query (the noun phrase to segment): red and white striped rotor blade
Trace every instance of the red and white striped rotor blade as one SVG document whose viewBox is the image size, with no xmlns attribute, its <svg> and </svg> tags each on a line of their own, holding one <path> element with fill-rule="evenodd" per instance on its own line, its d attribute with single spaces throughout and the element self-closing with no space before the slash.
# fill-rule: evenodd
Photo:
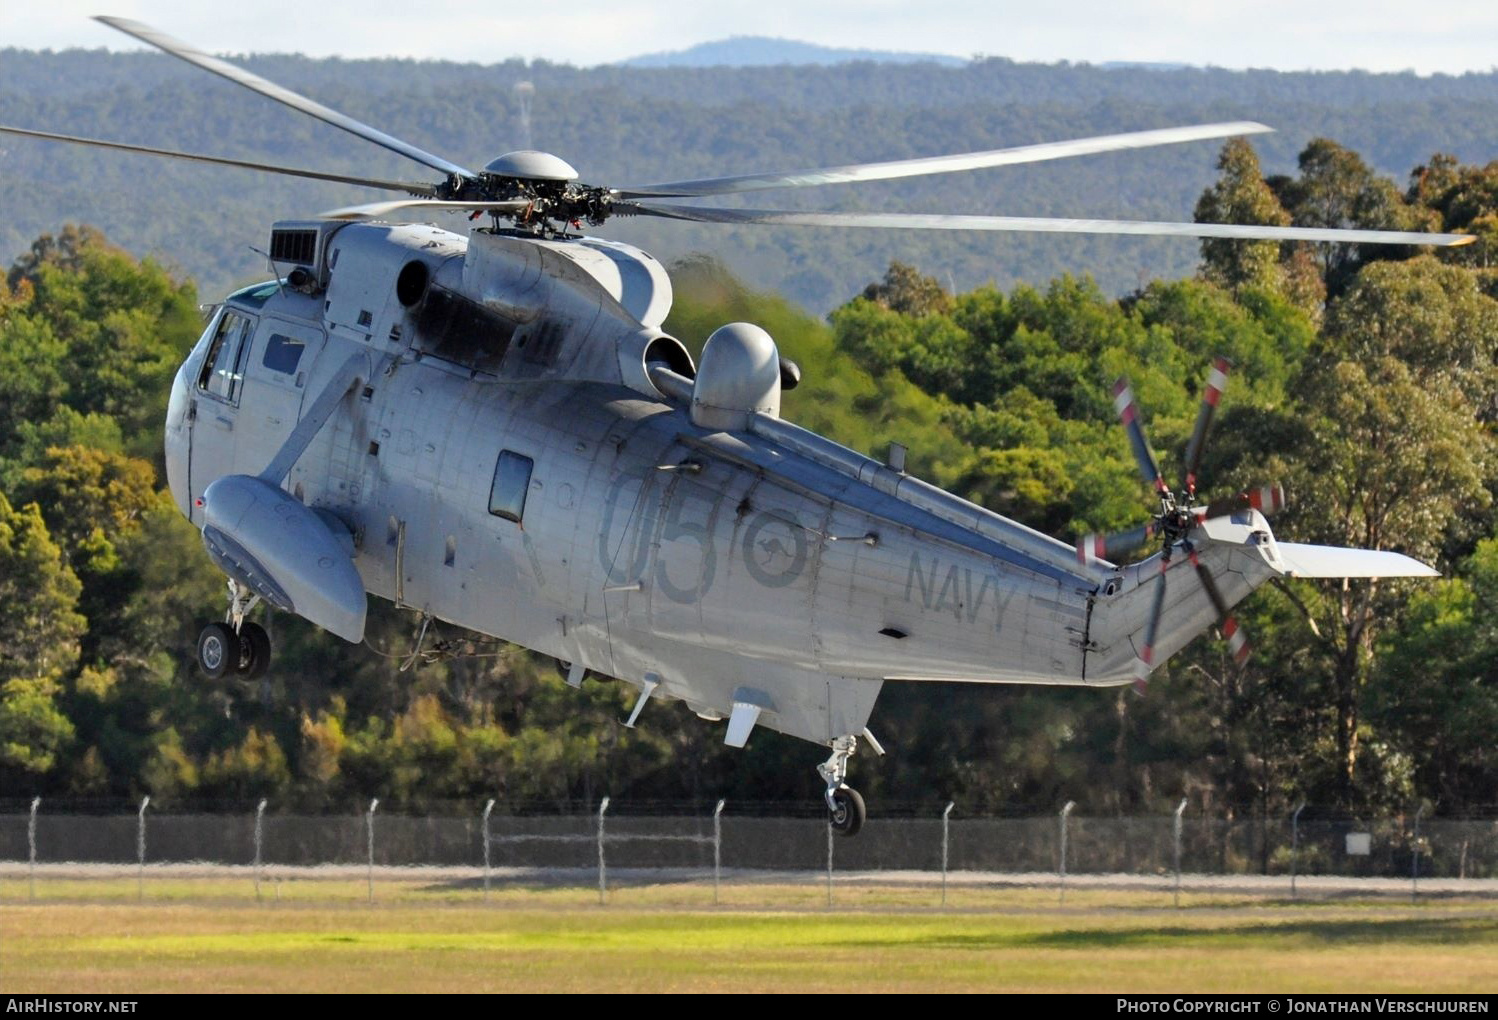
<svg viewBox="0 0 1498 1020">
<path fill-rule="evenodd" d="M 1110 535 L 1090 534 L 1079 541 L 1076 546 L 1078 561 L 1086 567 L 1100 561 L 1113 560 L 1140 547 L 1157 533 L 1155 520 L 1142 526 Z"/>
<path fill-rule="evenodd" d="M 1166 589 L 1166 577 L 1169 566 L 1169 557 L 1162 556 L 1157 584 L 1149 617 L 1147 621 L 1142 646 L 1135 664 L 1135 680 L 1133 685 L 1136 692 L 1142 696 L 1147 688 L 1148 678 L 1154 667 L 1154 648 L 1163 611 Z"/>
<path fill-rule="evenodd" d="M 1194 494 L 1196 490 L 1196 480 L 1204 448 L 1206 436 L 1226 385 L 1232 362 L 1225 357 L 1219 355 L 1215 360 L 1202 395 L 1202 402 L 1191 439 L 1186 452 L 1185 487 L 1188 493 Z"/>
<path fill-rule="evenodd" d="M 1127 432 L 1136 462 L 1145 481 L 1158 492 L 1165 493 L 1168 489 L 1143 431 L 1133 393 L 1127 379 L 1121 377 L 1114 385 L 1114 400 L 1115 410 Z"/>
<path fill-rule="evenodd" d="M 1196 516 L 1199 522 L 1209 519 L 1228 515 L 1252 508 L 1267 516 L 1283 509 L 1286 504 L 1285 490 L 1280 483 L 1251 489 L 1228 497 L 1212 501 Z"/>
<path fill-rule="evenodd" d="M 1229 608 L 1209 569 L 1202 563 L 1194 549 L 1189 552 L 1190 560 L 1218 614 L 1219 624 L 1232 656 L 1237 663 L 1241 665 L 1247 661 L 1250 651 L 1245 632 L 1231 615 Z"/>
</svg>

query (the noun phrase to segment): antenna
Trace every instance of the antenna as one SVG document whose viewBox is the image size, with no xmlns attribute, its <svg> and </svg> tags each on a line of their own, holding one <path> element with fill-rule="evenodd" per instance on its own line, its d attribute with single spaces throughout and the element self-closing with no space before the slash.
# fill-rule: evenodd
<svg viewBox="0 0 1498 1020">
<path fill-rule="evenodd" d="M 528 80 L 516 82 L 512 88 L 519 105 L 521 140 L 521 148 L 526 150 L 533 149 L 531 122 L 531 110 L 532 100 L 535 93 L 535 85 Z"/>
</svg>

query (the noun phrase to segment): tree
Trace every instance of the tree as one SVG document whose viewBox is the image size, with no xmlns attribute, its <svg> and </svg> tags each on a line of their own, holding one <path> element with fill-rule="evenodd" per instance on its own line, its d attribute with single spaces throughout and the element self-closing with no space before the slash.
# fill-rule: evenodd
<svg viewBox="0 0 1498 1020">
<path fill-rule="evenodd" d="M 1270 182 L 1295 226 L 1413 231 L 1430 227 L 1436 218 L 1406 204 L 1392 180 L 1378 176 L 1358 154 L 1324 137 L 1312 140 L 1297 158 L 1300 174 L 1297 178 L 1276 178 Z M 1327 295 L 1335 298 L 1352 280 L 1367 261 L 1407 258 L 1409 249 L 1339 243 L 1318 244 L 1315 249 Z"/>
<path fill-rule="evenodd" d="M 111 569 L 117 560 L 115 543 L 120 536 L 139 526 L 140 519 L 156 503 L 155 474 L 148 462 L 86 446 L 49 447 L 38 464 L 22 470 L 18 491 L 21 497 L 46 508 L 44 513 L 52 533 L 56 535 L 75 570 L 99 573 Z"/>
<path fill-rule="evenodd" d="M 1290 218 L 1271 189 L 1265 184 L 1256 152 L 1245 138 L 1233 138 L 1225 144 L 1218 161 L 1219 180 L 1203 193 L 1195 208 L 1194 219 L 1202 223 L 1237 223 L 1272 226 L 1288 225 Z M 1202 276 L 1232 292 L 1247 288 L 1278 289 L 1281 284 L 1278 242 L 1207 238 L 1202 241 Z"/>
<path fill-rule="evenodd" d="M 81 586 L 51 537 L 35 503 L 17 511 L 0 492 L 0 775 L 33 779 L 53 769 L 63 748 L 73 736 L 73 726 L 56 705 L 61 682 L 78 661 L 78 640 L 87 624 L 76 608 Z"/>
<path fill-rule="evenodd" d="M 934 277 L 921 274 L 915 267 L 897 260 L 891 262 L 882 281 L 869 284 L 862 292 L 862 298 L 882 307 L 906 316 L 919 317 L 935 313 L 949 313 L 953 305 L 952 297 Z"/>
<path fill-rule="evenodd" d="M 115 417 L 133 453 L 158 459 L 160 429 L 170 385 L 178 365 L 201 331 L 194 286 L 176 281 L 150 260 L 140 262 L 106 242 L 96 230 L 69 227 L 58 237 L 43 235 L 13 267 L 8 278 L 12 290 L 26 298 L 12 314 L 45 326 L 27 329 L 18 320 L 14 337 L 0 331 L 0 360 L 6 350 L 30 343 L 38 345 L 28 359 L 49 373 L 58 373 L 66 381 L 61 393 L 50 382 L 38 394 L 57 399 L 81 413 L 99 412 Z M 50 416 L 32 411 L 32 421 Z"/>
<path fill-rule="evenodd" d="M 1463 165 L 1450 154 L 1436 153 L 1427 164 L 1414 168 L 1405 198 L 1409 203 L 1434 211 L 1439 215 L 1443 230 L 1476 234 L 1477 242 L 1455 249 L 1443 249 L 1440 254 L 1443 260 L 1464 266 L 1485 268 L 1498 264 L 1498 159 L 1480 167 Z"/>
<path fill-rule="evenodd" d="M 1369 714 L 1378 729 L 1401 747 L 1414 764 L 1419 788 L 1446 810 L 1461 811 L 1488 805 L 1498 781 L 1498 756 L 1494 750 L 1493 732 L 1498 731 L 1498 537 L 1481 542 L 1473 555 L 1461 564 L 1459 577 L 1441 581 L 1412 595 L 1403 625 L 1385 635 L 1380 648 L 1381 656 L 1370 683 Z"/>
<path fill-rule="evenodd" d="M 1293 416 L 1300 439 L 1281 463 L 1292 492 L 1306 493 L 1287 514 L 1280 533 L 1329 544 L 1400 550 L 1429 561 L 1439 558 L 1449 530 L 1470 507 L 1487 507 L 1494 473 L 1494 439 L 1482 419 L 1482 407 L 1491 400 L 1498 304 L 1480 293 L 1470 275 L 1428 257 L 1404 263 L 1380 263 L 1365 267 L 1351 288 L 1330 308 L 1324 346 L 1311 358 L 1297 391 L 1299 409 Z M 1310 622 L 1321 663 L 1330 679 L 1339 797 L 1351 807 L 1359 797 L 1359 746 L 1364 736 L 1360 704 L 1380 634 L 1397 617 L 1397 586 L 1372 579 L 1313 585 L 1301 582 L 1289 590 Z"/>
</svg>

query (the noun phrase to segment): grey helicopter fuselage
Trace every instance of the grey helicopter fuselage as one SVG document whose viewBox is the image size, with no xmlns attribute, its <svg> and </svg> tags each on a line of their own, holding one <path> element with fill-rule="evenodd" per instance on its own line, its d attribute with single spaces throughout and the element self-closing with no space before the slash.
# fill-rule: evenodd
<svg viewBox="0 0 1498 1020">
<path fill-rule="evenodd" d="M 1132 569 L 1079 561 L 1074 549 L 781 420 L 779 359 L 764 334 L 710 340 L 701 368 L 659 327 L 670 307 L 670 280 L 651 256 L 618 242 L 477 231 L 468 238 L 425 226 L 301 224 L 301 248 L 283 238 L 278 256 L 301 260 L 301 272 L 229 297 L 176 377 L 165 435 L 169 481 L 178 505 L 198 527 L 212 524 L 204 498 L 216 480 L 262 475 L 288 505 L 267 509 L 267 522 L 310 507 L 351 557 L 362 590 L 439 619 L 520 644 L 584 669 L 682 700 L 706 719 L 746 716 L 731 742 L 740 745 L 756 723 L 823 744 L 861 734 L 885 679 L 1115 686 L 1132 680 L 1147 608 L 1138 591 L 1156 577 L 1154 559 Z M 1230 604 L 1282 570 L 1264 520 L 1252 511 L 1216 522 L 1202 552 Z M 1187 585 L 1174 586 L 1171 612 L 1156 641 L 1160 662 L 1217 619 L 1213 607 Z M 288 463 L 272 466 L 320 397 L 333 410 Z M 352 641 L 362 636 L 362 607 L 357 622 L 341 627 L 304 612 Z M 338 558 L 324 547 L 291 550 L 300 560 Z"/>
</svg>

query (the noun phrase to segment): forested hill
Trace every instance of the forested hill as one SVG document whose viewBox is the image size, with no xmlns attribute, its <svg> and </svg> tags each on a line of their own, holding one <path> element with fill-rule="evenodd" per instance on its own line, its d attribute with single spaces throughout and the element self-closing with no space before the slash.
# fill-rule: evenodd
<svg viewBox="0 0 1498 1020">
<path fill-rule="evenodd" d="M 486 66 L 392 60 L 353 61 L 268 56 L 245 58 L 246 67 L 468 166 L 523 145 L 515 83 L 533 82 L 533 143 L 567 158 L 588 181 L 613 185 L 965 151 L 1209 120 L 1256 118 L 1280 130 L 1256 141 L 1268 173 L 1288 173 L 1311 137 L 1335 137 L 1399 183 L 1438 151 L 1478 164 L 1493 158 L 1498 131 L 1498 73 L 1421 78 L 1410 74 L 1237 72 L 1024 64 L 990 58 L 959 67 L 857 63 L 817 67 L 699 68 L 574 67 L 513 61 Z M 0 140 L 0 260 L 20 255 L 37 235 L 67 221 L 87 221 L 136 254 L 149 253 L 199 280 L 207 297 L 264 272 L 250 246 L 265 247 L 269 223 L 380 195 L 226 169 L 185 166 L 10 137 Z M 0 123 L 358 174 L 423 179 L 423 169 L 163 55 L 93 51 L 35 52 L 0 50 Z M 895 258 L 931 268 L 951 288 L 1047 281 L 1061 272 L 1089 272 L 1110 295 L 1190 273 L 1198 251 L 1190 241 L 844 232 L 613 221 L 599 232 L 641 244 L 662 258 L 711 251 L 752 286 L 773 290 L 820 314 L 844 302 Z M 774 194 L 761 205 L 1042 215 L 1189 219 L 1195 199 L 1214 176 L 1217 146 L 1203 144 L 920 180 Z"/>
</svg>

